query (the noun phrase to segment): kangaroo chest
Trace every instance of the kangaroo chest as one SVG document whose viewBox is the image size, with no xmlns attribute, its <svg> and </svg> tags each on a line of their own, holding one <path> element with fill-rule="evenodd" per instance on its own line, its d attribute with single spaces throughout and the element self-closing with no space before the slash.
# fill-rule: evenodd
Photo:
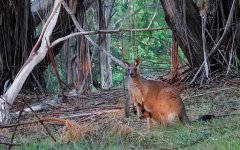
<svg viewBox="0 0 240 150">
<path fill-rule="evenodd" d="M 133 100 L 137 100 L 138 103 L 142 104 L 143 100 L 143 94 L 141 90 L 142 89 L 140 89 L 138 84 L 137 84 L 132 83 L 128 85 L 129 94 L 131 95 L 132 99 Z"/>
</svg>

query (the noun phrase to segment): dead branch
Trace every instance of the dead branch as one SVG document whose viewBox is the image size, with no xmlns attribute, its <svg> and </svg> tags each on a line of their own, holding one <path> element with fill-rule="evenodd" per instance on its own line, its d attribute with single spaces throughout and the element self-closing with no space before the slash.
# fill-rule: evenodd
<svg viewBox="0 0 240 150">
<path fill-rule="evenodd" d="M 233 41 L 230 52 L 228 66 L 227 65 L 227 70 L 226 74 L 229 74 L 231 67 L 231 63 L 233 59 L 234 55 L 233 52 L 234 54 L 233 48 L 234 50 L 235 40 L 233 40 Z M 233 35 L 233 39 L 235 39 L 237 32 L 237 30 L 236 30 Z"/>
<path fill-rule="evenodd" d="M 120 107 L 119 109 L 108 110 L 104 110 L 96 112 L 80 113 L 76 113 L 72 115 L 59 117 L 59 118 L 50 117 L 46 117 L 40 118 L 37 120 L 33 120 L 21 122 L 14 124 L 8 125 L 4 125 L 0 126 L 0 129 L 9 128 L 10 128 L 23 125 L 38 123 L 40 122 L 40 123 L 52 121 L 57 122 L 66 123 L 66 120 L 65 119 L 73 118 L 78 117 L 85 117 L 95 115 L 100 115 L 106 113 L 110 113 L 117 112 L 121 111 Z"/>
<path fill-rule="evenodd" d="M 50 47 L 54 47 L 55 46 L 61 42 L 73 37 L 81 35 L 91 35 L 98 34 L 107 33 L 105 34 L 110 33 L 119 33 L 124 32 L 122 33 L 127 32 L 139 32 L 150 31 L 167 30 L 170 28 L 168 27 L 163 27 L 159 28 L 151 28 L 135 29 L 120 29 L 108 30 L 104 30 L 88 31 L 82 31 L 70 34 L 64 37 L 60 38 L 59 38 L 56 40 L 52 42 Z"/>
<path fill-rule="evenodd" d="M 204 13 L 204 14 L 201 19 L 202 21 L 202 37 L 203 47 L 204 59 L 205 73 L 207 79 L 209 76 L 209 67 L 207 53 L 206 37 L 205 35 L 206 31 L 207 14 L 208 13 Z"/>
<path fill-rule="evenodd" d="M 236 0 L 233 0 L 233 1 L 229 15 L 228 19 L 227 20 L 226 24 L 224 28 L 224 31 L 221 37 L 218 41 L 212 48 L 208 54 L 207 56 L 209 59 L 216 50 L 219 46 L 225 37 L 228 32 L 229 29 L 231 25 L 231 21 L 233 20 L 234 13 Z M 198 75 L 202 70 L 204 66 L 204 61 L 199 68 L 197 72 L 193 78 L 190 83 L 191 84 L 195 81 Z"/>
<path fill-rule="evenodd" d="M 89 42 L 100 51 L 102 51 L 105 55 L 109 57 L 114 61 L 121 66 L 125 68 L 127 68 L 127 66 L 125 66 L 123 62 L 116 58 L 104 49 L 98 45 L 91 39 L 89 35 L 85 35 L 85 38 L 88 39 Z M 71 17 L 74 23 L 74 24 L 76 27 L 80 32 L 85 32 L 81 27 L 78 22 L 76 18 L 69 7 L 67 5 L 64 0 L 63 2 L 62 0 L 62 3 L 63 7 L 64 7 Z"/>
<path fill-rule="evenodd" d="M 202 96 L 214 93 L 216 93 L 227 90 L 238 89 L 237 87 L 231 87 L 227 88 L 219 89 L 217 90 L 208 92 L 200 94 L 187 97 L 182 100 L 185 101 L 187 99 L 189 99 Z"/>
<path fill-rule="evenodd" d="M 49 108 L 54 107 L 56 106 L 62 102 L 62 97 L 60 97 L 58 95 L 54 96 L 51 100 L 48 100 L 39 104 L 31 105 L 31 109 L 29 108 L 25 108 L 24 110 L 24 114 L 27 113 L 32 112 L 32 110 L 35 112 L 46 110 L 51 109 Z M 20 111 L 12 113 L 13 116 L 19 116 Z"/>
<path fill-rule="evenodd" d="M 42 121 L 39 121 L 45 129 L 51 138 L 56 142 L 56 139 L 50 131 L 45 125 Z M 38 113 L 34 112 L 34 110 L 30 107 L 32 106 L 29 106 L 27 102 L 25 102 L 24 98 L 23 101 L 25 104 L 25 105 L 29 107 L 34 114 L 37 119 L 40 120 L 40 117 L 36 114 Z"/>
<path fill-rule="evenodd" d="M 57 68 L 56 62 L 54 58 L 54 55 L 52 50 L 49 46 L 47 41 L 45 38 L 46 42 L 46 45 L 48 49 L 48 53 L 50 60 L 52 64 L 53 69 L 55 73 L 59 83 L 61 93 L 63 98 L 65 97 L 63 90 L 63 86 L 62 81 L 60 77 L 59 72 Z"/>
<path fill-rule="evenodd" d="M 50 23 L 55 14 L 56 13 L 53 13 L 54 12 L 56 12 L 58 7 L 59 7 L 59 4 L 56 5 L 58 6 L 56 6 L 54 11 L 52 13 L 48 19 L 44 25 L 42 29 L 42 31 L 36 43 L 31 52 L 31 54 L 35 53 L 40 46 L 41 43 L 40 43 L 42 40 L 44 36 L 46 31 L 48 28 L 48 26 Z M 27 64 L 27 61 L 24 63 Z"/>
<path fill-rule="evenodd" d="M 45 57 L 47 50 L 46 43 L 42 41 L 43 37 L 47 39 L 48 43 L 50 42 L 50 37 L 55 26 L 60 12 L 61 0 L 56 0 L 54 4 L 54 7 L 52 12 L 46 23 L 43 28 L 42 32 L 38 41 L 32 50 L 29 57 L 26 61 L 23 66 L 14 80 L 14 81 L 10 87 L 7 91 L 3 96 L 4 97 L 0 97 L 0 123 L 6 122 L 8 121 L 9 109 L 10 106 L 6 103 L 8 103 L 12 104 L 15 100 L 29 74 L 30 74 L 35 66 Z M 41 45 L 40 44 L 40 40 L 41 42 L 42 40 Z"/>
<path fill-rule="evenodd" d="M 37 85 L 42 95 L 45 95 L 45 93 L 40 83 L 34 74 L 35 73 L 31 73 L 31 74 Z"/>
<path fill-rule="evenodd" d="M 112 113 L 122 111 L 123 108 L 116 108 L 118 109 L 106 110 L 102 110 L 94 112 L 90 112 L 84 113 L 81 112 L 73 114 L 66 116 L 58 117 L 62 119 L 72 118 L 81 117 L 85 117 L 95 115 L 101 115 L 107 113 Z"/>
<path fill-rule="evenodd" d="M 31 8 L 31 12 L 34 18 L 36 26 L 37 25 L 39 25 L 39 23 L 43 23 L 43 20 L 47 18 L 44 17 L 51 13 L 50 10 L 53 6 L 54 2 L 54 0 L 35 0 L 30 2 L 32 2 Z M 86 9 L 90 7 L 94 2 L 96 0 L 84 0 L 86 1 L 82 2 L 86 4 Z"/>
<path fill-rule="evenodd" d="M 9 128 L 15 127 L 18 126 L 32 124 L 46 121 L 43 119 L 39 119 L 41 120 L 36 120 L 26 121 L 14 124 L 6 125 L 2 125 L 1 124 L 0 129 Z"/>
<path fill-rule="evenodd" d="M 136 10 L 132 13 L 127 15 L 127 13 L 128 13 L 130 12 L 126 12 L 126 14 L 121 18 L 113 24 L 111 28 L 115 28 L 117 24 L 118 24 L 124 20 L 126 20 L 126 19 L 131 17 L 136 14 L 139 13 L 140 10 L 141 12 L 142 8 L 140 8 Z"/>
<path fill-rule="evenodd" d="M 21 146 L 21 144 L 12 143 L 4 142 L 0 142 L 0 145 L 15 146 Z"/>
<path fill-rule="evenodd" d="M 0 129 L 9 128 L 16 127 L 18 126 L 32 124 L 37 123 L 53 121 L 55 122 L 66 123 L 66 121 L 67 120 L 58 118 L 50 117 L 45 117 L 47 118 L 42 118 L 38 120 L 33 120 L 21 122 L 15 124 L 7 125 L 0 126 Z"/>
<path fill-rule="evenodd" d="M 17 123 L 19 123 L 21 117 L 24 110 L 24 106 L 25 106 L 24 104 L 21 110 L 17 119 Z M 14 138 L 16 134 L 17 128 L 18 127 L 17 125 L 14 129 L 14 131 L 11 138 L 11 143 L 13 143 Z M 8 145 L 8 149 L 10 150 L 13 145 Z"/>
</svg>

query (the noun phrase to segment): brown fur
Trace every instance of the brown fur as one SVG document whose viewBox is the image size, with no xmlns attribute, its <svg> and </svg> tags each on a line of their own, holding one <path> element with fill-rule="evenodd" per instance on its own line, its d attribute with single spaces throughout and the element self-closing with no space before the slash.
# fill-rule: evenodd
<svg viewBox="0 0 240 150">
<path fill-rule="evenodd" d="M 136 59 L 134 63 L 130 64 L 126 63 L 128 67 L 129 81 L 128 89 L 129 91 L 130 97 L 134 105 L 137 109 L 137 110 L 139 117 L 144 118 L 148 118 L 148 128 L 151 128 L 152 124 L 151 126 L 152 119 L 164 125 L 173 124 L 177 118 L 183 123 L 188 122 L 188 118 L 182 101 L 179 94 L 175 88 L 171 85 L 165 82 L 161 81 L 148 80 L 141 77 L 139 73 L 139 69 L 140 59 Z"/>
</svg>

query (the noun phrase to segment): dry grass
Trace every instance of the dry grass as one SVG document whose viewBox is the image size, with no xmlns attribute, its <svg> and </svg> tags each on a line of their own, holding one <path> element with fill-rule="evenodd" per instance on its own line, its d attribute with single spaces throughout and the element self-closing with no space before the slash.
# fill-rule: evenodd
<svg viewBox="0 0 240 150">
<path fill-rule="evenodd" d="M 185 91 L 185 98 L 184 103 L 186 107 L 187 113 L 192 121 L 196 120 L 200 115 L 207 114 L 213 114 L 218 116 L 222 116 L 205 123 L 201 122 L 194 122 L 185 126 L 181 125 L 177 125 L 172 127 L 163 127 L 157 124 L 154 129 L 150 131 L 146 131 L 146 120 L 140 120 L 132 112 L 129 119 L 125 118 L 123 112 L 105 114 L 83 119 L 81 118 L 75 122 L 73 126 L 68 126 L 63 127 L 62 125 L 50 124 L 47 125 L 57 137 L 59 142 L 53 142 L 46 134 L 41 125 L 31 125 L 19 127 L 18 136 L 14 142 L 24 144 L 17 149 L 115 149 L 192 149 L 240 149 L 240 125 L 240 115 L 235 115 L 240 113 L 240 91 L 235 85 L 233 89 L 228 86 L 213 86 L 194 89 L 192 88 Z M 123 106 L 124 99 L 119 99 L 114 101 L 108 100 L 107 101 L 115 105 Z M 5 136 L 11 135 L 11 130 L 6 130 L 0 134 L 6 133 Z M 88 103 L 93 103 L 95 102 L 88 101 Z M 104 92 L 105 96 L 108 94 Z"/>
</svg>

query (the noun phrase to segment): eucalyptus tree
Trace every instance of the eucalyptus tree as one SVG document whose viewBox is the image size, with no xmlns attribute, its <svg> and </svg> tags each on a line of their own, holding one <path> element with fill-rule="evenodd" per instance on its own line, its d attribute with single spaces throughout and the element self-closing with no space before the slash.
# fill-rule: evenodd
<svg viewBox="0 0 240 150">
<path fill-rule="evenodd" d="M 195 0 L 195 2 L 192 0 L 160 0 L 165 13 L 165 17 L 166 21 L 171 29 L 186 57 L 188 61 L 190 68 L 193 72 L 192 77 L 192 83 L 195 81 L 204 81 L 195 79 L 202 79 L 210 77 L 212 73 L 220 71 L 226 74 L 237 71 L 239 66 L 240 48 L 239 40 L 240 38 L 239 29 L 240 31 L 240 4 L 239 6 L 240 1 L 236 0 Z"/>
</svg>

